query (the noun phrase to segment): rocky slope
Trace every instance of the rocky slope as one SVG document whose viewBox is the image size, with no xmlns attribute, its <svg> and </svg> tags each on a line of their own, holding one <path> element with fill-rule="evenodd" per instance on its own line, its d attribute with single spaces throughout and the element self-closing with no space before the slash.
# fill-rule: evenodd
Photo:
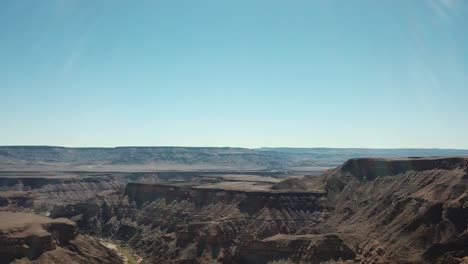
<svg viewBox="0 0 468 264">
<path fill-rule="evenodd" d="M 127 185 L 125 197 L 128 201 L 124 229 L 117 228 L 120 237 L 142 252 L 148 262 L 201 263 L 221 262 L 226 263 L 272 263 L 276 262 L 303 263 L 337 262 L 346 260 L 364 263 L 416 263 L 429 262 L 454 263 L 461 262 L 468 254 L 467 232 L 468 214 L 467 190 L 468 182 L 468 158 L 406 158 L 402 159 L 351 159 L 338 168 L 329 171 L 321 177 L 305 177 L 301 179 L 290 179 L 261 190 L 210 188 L 189 185 L 133 184 Z"/>
<path fill-rule="evenodd" d="M 23 192 L 37 191 L 41 194 L 32 195 L 32 204 L 45 204 L 50 200 L 49 211 L 51 218 L 64 217 L 75 220 L 81 232 L 103 236 L 126 243 L 144 258 L 144 263 L 326 263 L 460 263 L 468 259 L 468 158 L 449 158 L 352 159 L 320 176 L 293 177 L 283 181 L 259 181 L 249 176 L 249 181 L 237 181 L 233 174 L 226 178 L 218 177 L 201 177 L 196 179 L 189 175 L 177 177 L 175 181 L 168 181 L 174 176 L 162 174 L 151 180 L 149 175 L 130 175 L 126 179 L 143 179 L 152 184 L 135 182 L 124 185 L 123 179 L 102 178 L 103 182 L 88 184 L 86 180 L 78 184 L 75 179 L 50 188 L 51 183 L 38 185 L 4 184 L 4 192 L 21 186 Z M 30 204 L 27 199 L 15 199 L 14 194 L 7 198 L 10 207 L 27 208 Z M 71 190 L 78 187 L 87 199 L 82 199 Z M 42 207 L 33 206 L 37 211 Z"/>
<path fill-rule="evenodd" d="M 278 234 L 304 234 L 317 233 L 316 227 L 326 219 L 328 212 L 328 205 L 324 198 L 325 193 L 309 192 L 297 192 L 233 190 L 157 184 L 127 184 L 126 193 L 130 207 L 129 214 L 129 232 L 124 233 L 134 247 L 144 251 L 148 261 L 153 261 L 181 263 L 188 261 L 210 262 L 215 261 L 225 262 L 254 263 L 258 256 L 252 255 L 252 249 L 257 247 L 261 248 L 264 243 L 271 252 L 277 252 L 279 256 L 289 255 L 294 249 L 282 246 L 281 240 L 263 240 Z M 277 257 L 273 254 L 267 254 L 260 258 L 265 261 L 273 260 Z M 297 239 L 297 244 L 305 245 L 310 243 L 309 239 Z M 333 239 L 318 239 L 325 244 L 337 242 Z M 341 250 L 329 258 L 340 258 Z M 297 249 L 295 254 L 302 255 Z M 307 247 L 302 247 L 304 254 Z"/>
<path fill-rule="evenodd" d="M 30 212 L 37 213 L 55 218 L 65 217 L 75 221 L 78 229 L 84 231 L 88 234 L 95 235 L 101 234 L 105 229 L 101 222 L 109 220 L 112 213 L 107 205 L 119 201 L 124 189 L 126 179 L 122 177 L 103 175 L 94 176 L 90 175 L 69 175 L 65 174 L 57 175 L 20 175 L 8 174 L 7 177 L 0 177 L 0 211 L 11 211 Z"/>
<path fill-rule="evenodd" d="M 374 253 L 376 261 L 417 262 L 458 261 L 468 255 L 468 190 L 468 158 L 415 158 L 411 159 L 351 159 L 340 167 L 327 173 L 323 180 L 329 201 L 336 206 L 327 224 L 336 226 L 336 232 L 359 235 L 366 238 L 360 245 L 364 252 L 362 257 L 367 258 Z"/>
<path fill-rule="evenodd" d="M 106 197 L 112 195 L 114 192 L 123 188 L 125 183 L 125 179 L 108 176 L 101 176 L 97 177 L 89 176 L 70 175 L 58 176 L 27 176 L 16 176 L 0 177 L 0 210 L 20 210 L 32 209 L 43 214 L 49 214 L 55 207 L 78 203 L 96 199 L 96 197 Z"/>
<path fill-rule="evenodd" d="M 14 212 L 0 212 L 0 263 L 66 263 L 122 263 L 121 259 L 113 252 L 91 239 L 78 235 L 75 223 L 67 219 L 52 219 L 42 216 L 33 214 Z"/>
</svg>

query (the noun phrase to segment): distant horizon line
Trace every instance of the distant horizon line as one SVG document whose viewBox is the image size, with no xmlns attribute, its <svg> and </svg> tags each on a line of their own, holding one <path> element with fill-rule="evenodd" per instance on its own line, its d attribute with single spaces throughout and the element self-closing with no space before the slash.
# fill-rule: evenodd
<svg viewBox="0 0 468 264">
<path fill-rule="evenodd" d="M 402 147 L 394 148 L 384 147 L 380 148 L 372 147 L 289 147 L 285 146 L 279 147 L 264 147 L 266 146 L 258 147 L 247 147 L 225 146 L 189 146 L 167 145 L 150 145 L 130 146 L 132 145 L 124 146 L 126 145 L 120 146 L 69 146 L 47 145 L 0 145 L 0 148 L 19 148 L 23 147 L 40 148 L 58 148 L 81 149 L 106 149 L 129 148 L 216 148 L 220 149 L 224 148 L 239 149 L 248 149 L 252 150 L 263 149 L 349 149 L 372 150 L 451 150 L 468 151 L 468 149 L 462 148 L 448 148 L 426 147 Z"/>
</svg>

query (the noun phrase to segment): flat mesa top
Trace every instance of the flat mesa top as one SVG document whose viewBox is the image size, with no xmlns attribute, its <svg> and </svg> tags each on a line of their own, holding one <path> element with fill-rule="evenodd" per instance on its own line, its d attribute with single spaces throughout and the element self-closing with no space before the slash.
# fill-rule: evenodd
<svg viewBox="0 0 468 264">
<path fill-rule="evenodd" d="M 0 212 L 0 232 L 8 232 L 29 230 L 32 232 L 39 229 L 34 226 L 39 226 L 43 224 L 52 223 L 59 223 L 74 224 L 74 222 L 70 220 L 61 218 L 57 219 L 53 219 L 43 216 L 33 214 L 17 212 Z"/>
</svg>

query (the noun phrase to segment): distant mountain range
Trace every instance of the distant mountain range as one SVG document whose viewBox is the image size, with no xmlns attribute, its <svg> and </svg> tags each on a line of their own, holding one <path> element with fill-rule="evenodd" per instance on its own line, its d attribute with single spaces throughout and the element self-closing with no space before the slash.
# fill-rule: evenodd
<svg viewBox="0 0 468 264">
<path fill-rule="evenodd" d="M 327 168 L 335 167 L 351 158 L 368 157 L 405 157 L 450 156 L 468 156 L 468 150 L 446 149 L 374 149 L 352 148 L 260 148 L 256 149 L 221 147 L 127 147 L 105 148 L 72 148 L 49 146 L 0 146 L 0 170 L 25 171 L 35 170 L 42 171 L 133 171 L 176 170 L 284 170 L 310 171 L 323 170 Z"/>
</svg>

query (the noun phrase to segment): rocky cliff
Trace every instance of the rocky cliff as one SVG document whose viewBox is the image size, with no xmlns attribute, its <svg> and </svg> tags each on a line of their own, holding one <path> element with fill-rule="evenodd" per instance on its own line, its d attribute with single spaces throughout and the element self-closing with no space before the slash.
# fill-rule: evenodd
<svg viewBox="0 0 468 264">
<path fill-rule="evenodd" d="M 129 184 L 125 190 L 130 208 L 128 221 L 124 230 L 131 230 L 128 239 L 134 247 L 141 249 L 150 260 L 155 261 L 182 263 L 191 260 L 201 263 L 215 261 L 226 263 L 271 263 L 275 262 L 306 263 L 332 262 L 347 260 L 364 263 L 441 262 L 461 262 L 467 254 L 467 215 L 468 158 L 431 158 L 369 159 L 365 158 L 351 160 L 317 178 L 289 179 L 282 183 L 274 184 L 270 190 L 255 191 L 245 190 L 208 189 L 195 186 L 152 184 Z"/>
<path fill-rule="evenodd" d="M 364 252 L 363 257 L 367 259 L 376 248 L 380 248 L 380 254 L 374 254 L 376 260 L 397 262 L 444 261 L 455 261 L 460 260 L 467 255 L 468 249 L 467 239 L 468 209 L 468 158 L 409 158 L 407 159 L 352 159 L 339 167 L 326 173 L 323 179 L 324 187 L 328 194 L 328 200 L 336 206 L 327 223 L 337 227 L 335 231 L 365 237 L 360 245 Z"/>
<path fill-rule="evenodd" d="M 103 182 L 95 183 L 88 179 L 79 183 L 74 180 L 55 184 L 4 184 L 9 190 L 0 203 L 21 204 L 25 208 L 38 197 L 45 204 L 54 204 L 49 212 L 52 218 L 65 217 L 75 220 L 81 232 L 106 236 L 126 243 L 144 257 L 144 263 L 335 263 L 348 262 L 371 263 L 459 263 L 465 261 L 468 254 L 468 158 L 449 158 L 352 159 L 320 176 L 293 177 L 281 182 L 245 181 L 230 181 L 226 179 L 206 177 L 195 181 L 191 178 L 178 177 L 176 181 L 168 182 L 170 177 L 154 184 L 130 183 L 123 189 L 122 181 L 103 178 Z M 11 192 L 11 186 L 31 195 L 21 200 Z M 71 189 L 82 188 L 84 200 Z"/>
<path fill-rule="evenodd" d="M 89 234 L 98 235 L 105 231 L 102 222 L 110 219 L 115 212 L 111 212 L 111 206 L 106 206 L 109 204 L 118 203 L 121 199 L 118 195 L 122 195 L 125 182 L 125 178 L 102 175 L 96 176 L 82 175 L 55 175 L 51 176 L 45 175 L 36 176 L 32 175 L 27 175 L 0 177 L 0 211 L 13 211 L 32 212 L 37 213 L 55 218 L 68 218 L 76 222 L 78 229 L 86 231 Z"/>
<path fill-rule="evenodd" d="M 66 176 L 50 176 L 28 177 L 23 176 L 15 177 L 0 177 L 0 201 L 5 206 L 10 202 L 20 201 L 20 197 L 24 197 L 24 201 L 29 200 L 35 204 L 32 206 L 39 206 L 64 205 L 72 203 L 80 202 L 92 199 L 99 195 L 104 196 L 116 190 L 123 188 L 125 182 L 121 179 L 118 179 L 111 176 L 101 176 L 97 177 L 83 176 Z M 25 205 L 30 207 L 30 204 Z"/>
<path fill-rule="evenodd" d="M 14 212 L 0 212 L 0 263 L 9 263 L 14 261 L 22 263 L 65 263 L 67 259 L 73 263 L 120 263 L 122 262 L 116 254 L 108 250 L 100 244 L 85 237 L 78 235 L 75 223 L 67 219 L 52 219 L 42 216 L 33 214 Z M 92 251 L 87 250 L 91 247 Z"/>
<path fill-rule="evenodd" d="M 130 204 L 135 206 L 131 213 L 132 235 L 128 240 L 137 248 L 143 249 L 151 260 L 182 262 L 190 260 L 207 261 L 235 262 L 244 263 L 251 260 L 249 250 L 253 247 L 262 245 L 264 239 L 280 234 L 304 234 L 317 233 L 316 227 L 327 219 L 329 208 L 324 193 L 307 191 L 288 192 L 272 190 L 268 191 L 234 190 L 202 188 L 191 186 L 183 186 L 159 184 L 143 184 L 129 183 L 126 189 L 126 195 Z M 270 250 L 284 253 L 280 246 L 272 246 Z M 272 240 L 264 245 L 280 243 Z"/>
</svg>

